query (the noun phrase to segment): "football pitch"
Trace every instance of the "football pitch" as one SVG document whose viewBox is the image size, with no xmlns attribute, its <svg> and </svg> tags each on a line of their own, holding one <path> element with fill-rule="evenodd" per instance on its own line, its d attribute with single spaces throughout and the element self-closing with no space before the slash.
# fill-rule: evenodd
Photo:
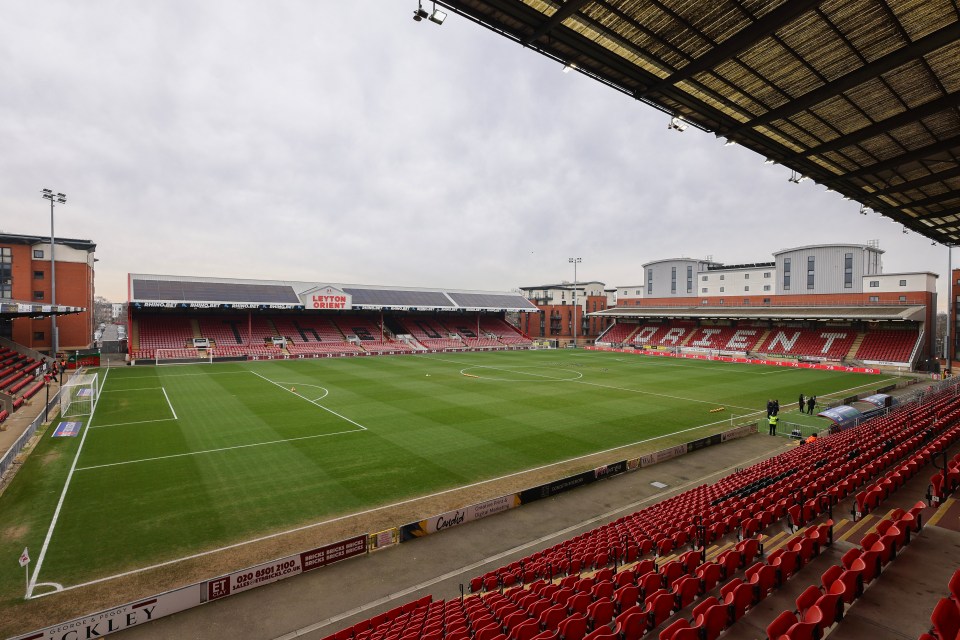
<svg viewBox="0 0 960 640">
<path fill-rule="evenodd" d="M 841 396 L 890 384 L 886 376 L 577 351 L 535 351 L 443 354 L 99 369 L 101 392 L 94 414 L 80 419 L 85 425 L 77 438 L 52 438 L 49 428 L 0 501 L 0 557 L 5 558 L 0 585 L 6 605 L 22 602 L 25 575 L 12 561 L 28 545 L 32 554 L 31 586 L 36 596 L 314 522 L 602 452 L 617 461 L 616 449 L 641 442 L 652 451 L 730 428 L 731 416 L 762 418 L 768 397 L 795 403 L 798 393 Z"/>
</svg>

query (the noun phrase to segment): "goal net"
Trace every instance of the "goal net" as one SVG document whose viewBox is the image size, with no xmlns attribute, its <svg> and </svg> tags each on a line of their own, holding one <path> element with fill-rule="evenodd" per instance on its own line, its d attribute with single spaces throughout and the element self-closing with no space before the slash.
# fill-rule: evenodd
<svg viewBox="0 0 960 640">
<path fill-rule="evenodd" d="M 66 382 L 61 390 L 60 401 L 60 411 L 61 417 L 66 418 L 91 415 L 96 405 L 99 390 L 97 373 L 81 373 L 74 375 Z"/>
<path fill-rule="evenodd" d="M 156 350 L 155 355 L 155 365 L 213 363 L 214 352 L 213 348 L 202 349 L 190 348 L 161 348 Z"/>
</svg>

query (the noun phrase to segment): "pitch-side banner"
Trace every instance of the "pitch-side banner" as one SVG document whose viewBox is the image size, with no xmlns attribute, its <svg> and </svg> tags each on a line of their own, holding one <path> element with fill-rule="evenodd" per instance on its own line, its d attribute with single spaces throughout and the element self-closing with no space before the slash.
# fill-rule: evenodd
<svg viewBox="0 0 960 640">
<path fill-rule="evenodd" d="M 401 542 L 404 542 L 476 520 L 508 510 L 520 505 L 520 500 L 518 494 L 510 494 L 434 516 L 425 520 L 401 526 Z"/>
<path fill-rule="evenodd" d="M 586 350 L 607 351 L 621 353 L 703 360 L 712 360 L 726 362 L 748 364 L 754 364 L 795 368 L 875 374 L 881 374 L 880 369 L 861 367 L 853 367 L 841 365 L 827 365 L 812 363 L 792 361 L 765 360 L 741 357 L 730 357 L 719 355 L 713 355 L 709 353 L 683 353 L 679 354 L 663 351 L 626 349 L 608 347 L 586 346 Z"/>
<path fill-rule="evenodd" d="M 203 601 L 204 585 L 201 583 L 168 592 L 139 601 L 117 606 L 110 609 L 58 624 L 38 631 L 16 637 L 12 640 L 86 640 L 129 628 L 200 605 Z"/>
<path fill-rule="evenodd" d="M 366 553 L 367 534 L 359 536 L 255 566 L 207 581 L 207 600 L 214 600 L 274 582 L 351 557 Z"/>
</svg>

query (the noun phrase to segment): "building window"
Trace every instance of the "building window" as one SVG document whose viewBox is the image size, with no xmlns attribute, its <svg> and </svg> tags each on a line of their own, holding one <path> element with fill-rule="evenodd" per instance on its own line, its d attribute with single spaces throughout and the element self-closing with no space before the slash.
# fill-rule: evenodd
<svg viewBox="0 0 960 640">
<path fill-rule="evenodd" d="M 869 302 L 879 302 L 879 296 L 869 296 Z"/>
<path fill-rule="evenodd" d="M 810 290 L 815 288 L 815 260 L 814 256 L 808 256 L 807 277 L 807 289 Z"/>
<path fill-rule="evenodd" d="M 791 258 L 784 258 L 783 275 L 783 290 L 790 290 L 791 268 Z"/>
<path fill-rule="evenodd" d="M 44 271 L 35 271 L 34 270 L 33 275 L 34 280 L 43 280 L 45 276 Z"/>
<path fill-rule="evenodd" d="M 845 253 L 844 260 L 844 288 L 852 288 L 853 284 L 853 253 Z"/>
<path fill-rule="evenodd" d="M 749 303 L 749 298 L 743 298 L 743 303 L 744 305 L 748 305 Z"/>
<path fill-rule="evenodd" d="M 671 271 L 671 294 L 676 294 L 677 290 L 677 268 L 672 266 Z"/>
<path fill-rule="evenodd" d="M 719 290 L 721 293 L 725 291 L 725 289 L 722 285 Z"/>
<path fill-rule="evenodd" d="M 767 279 L 771 278 L 771 272 L 764 272 L 763 277 Z"/>
<path fill-rule="evenodd" d="M 687 293 L 692 293 L 693 289 L 693 267 L 688 265 L 687 268 L 687 283 L 686 289 Z"/>
<path fill-rule="evenodd" d="M 647 273 L 647 294 L 652 296 L 653 282 L 653 270 L 648 268 Z"/>
<path fill-rule="evenodd" d="M 903 287 L 907 286 L 907 280 L 905 279 L 901 279 L 899 282 L 899 286 Z"/>
<path fill-rule="evenodd" d="M 708 289 L 706 287 L 702 287 L 704 288 L 701 288 L 701 293 L 705 293 L 704 294 L 708 292 Z"/>
<path fill-rule="evenodd" d="M 720 280 L 724 280 L 725 279 L 725 275 L 723 274 L 722 273 L 719 277 Z"/>
<path fill-rule="evenodd" d="M 702 299 L 701 302 L 702 305 L 707 305 L 708 303 L 708 299 Z"/>
<path fill-rule="evenodd" d="M 700 277 L 702 281 L 705 282 L 708 280 L 708 276 L 704 275 Z M 960 285 L 960 280 L 958 280 L 958 285 Z"/>
<path fill-rule="evenodd" d="M 771 300 L 771 298 L 763 298 L 763 303 L 766 304 L 770 304 Z"/>
<path fill-rule="evenodd" d="M 745 286 L 744 289 L 744 291 L 748 291 L 750 290 L 749 286 Z"/>
<path fill-rule="evenodd" d="M 721 305 L 723 305 L 725 301 L 722 297 L 718 302 Z"/>
<path fill-rule="evenodd" d="M 42 291 L 34 291 L 33 294 L 33 299 L 36 300 L 41 300 L 41 302 L 44 298 L 44 292 Z"/>
<path fill-rule="evenodd" d="M 33 250 L 33 258 L 36 259 L 43 259 L 44 257 L 44 251 L 42 250 L 35 250 L 37 249 Z"/>
<path fill-rule="evenodd" d="M 0 298 L 5 299 L 12 299 L 12 249 L 8 247 L 0 247 Z"/>
<path fill-rule="evenodd" d="M 869 286 L 874 288 L 879 287 L 879 281 L 873 280 L 869 282 Z"/>
<path fill-rule="evenodd" d="M 36 340 L 44 340 L 46 334 L 42 331 L 34 331 L 33 334 L 33 339 Z"/>
<path fill-rule="evenodd" d="M 749 273 L 745 273 L 744 275 L 744 279 L 749 279 L 750 274 Z"/>
<path fill-rule="evenodd" d="M 906 296 L 901 295 L 900 297 L 899 295 L 899 302 L 904 303 L 907 301 Z"/>
<path fill-rule="evenodd" d="M 769 291 L 771 290 L 771 286 L 769 285 L 764 285 L 763 287 L 763 291 Z"/>
</svg>

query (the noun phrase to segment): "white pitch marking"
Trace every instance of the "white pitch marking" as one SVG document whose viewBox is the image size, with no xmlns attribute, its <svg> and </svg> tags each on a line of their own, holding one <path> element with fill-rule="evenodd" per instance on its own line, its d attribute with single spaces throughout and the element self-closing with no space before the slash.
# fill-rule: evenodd
<svg viewBox="0 0 960 640">
<path fill-rule="evenodd" d="M 174 418 L 165 418 L 163 419 L 146 420 L 126 422 L 92 426 L 88 427 L 92 429 L 95 428 L 100 428 L 132 425 L 139 424 L 152 423 L 177 420 Z"/>
<path fill-rule="evenodd" d="M 687 402 L 705 404 L 713 406 L 727 406 L 747 411 L 756 412 L 755 408 L 749 407 L 744 407 L 721 402 L 700 400 L 634 389 L 613 386 L 590 382 L 580 379 L 563 379 L 551 378 L 549 379 L 565 382 L 576 383 L 632 393 L 636 393 L 679 400 Z M 483 368 L 514 373 L 512 370 L 495 367 L 475 365 L 467 368 Z M 443 358 L 429 358 L 432 360 L 437 360 L 460 365 L 464 365 L 465 363 Z M 527 374 L 532 376 L 548 378 L 550 376 L 543 376 L 536 374 Z"/>
<path fill-rule="evenodd" d="M 59 499 L 50 525 L 46 535 L 32 575 L 28 585 L 25 597 L 29 599 L 32 595 L 33 590 L 37 584 L 37 580 L 57 522 L 81 452 L 82 451 L 86 436 L 89 432 L 89 424 L 93 420 L 96 409 L 96 403 L 93 408 L 87 424 L 87 428 L 83 430 L 83 434 Z"/>
<path fill-rule="evenodd" d="M 97 469 L 168 459 L 248 448 L 326 437 L 354 433 L 367 430 L 364 428 L 331 433 L 313 435 L 240 445 L 162 456 L 110 463 L 79 468 L 77 471 L 93 470 Z"/>
<path fill-rule="evenodd" d="M 311 400 L 300 394 L 285 388 L 281 383 L 272 380 L 255 371 L 251 371 L 249 372 L 272 384 L 300 398 L 358 427 L 366 432 L 367 428 L 360 424 L 322 405 L 317 401 Z"/>
<path fill-rule="evenodd" d="M 147 388 L 142 388 L 120 389 L 116 389 L 105 391 L 99 393 L 121 393 L 131 391 L 140 391 L 151 390 L 162 389 L 162 387 L 149 387 Z"/>
<path fill-rule="evenodd" d="M 313 528 L 346 520 L 353 517 L 362 516 L 459 491 L 476 487 L 521 475 L 542 470 L 595 456 L 609 453 L 639 444 L 643 444 L 709 425 L 701 426 L 658 436 L 628 444 L 618 446 L 603 451 L 595 452 L 485 480 L 470 484 L 396 502 L 306 525 L 209 550 L 86 582 L 64 588 L 63 592 L 141 573 L 252 544 Z M 676 487 L 677 491 L 701 483 L 702 479 L 739 467 L 745 462 L 770 457 L 775 454 L 764 454 Z M 645 499 L 628 505 L 613 513 L 632 508 L 649 501 L 662 499 L 662 495 L 655 495 Z M 532 541 L 525 546 L 537 545 L 541 541 Z M 601 515 L 587 522 L 596 521 L 605 516 Z M 49 594 L 40 594 L 35 598 L 39 598 Z M 349 431 L 343 433 L 352 433 L 357 431 Z"/>
<path fill-rule="evenodd" d="M 173 419 L 176 420 L 178 419 L 175 411 L 164 387 L 161 387 L 161 391 L 162 389 L 164 395 L 172 414 L 173 414 Z"/>
</svg>

